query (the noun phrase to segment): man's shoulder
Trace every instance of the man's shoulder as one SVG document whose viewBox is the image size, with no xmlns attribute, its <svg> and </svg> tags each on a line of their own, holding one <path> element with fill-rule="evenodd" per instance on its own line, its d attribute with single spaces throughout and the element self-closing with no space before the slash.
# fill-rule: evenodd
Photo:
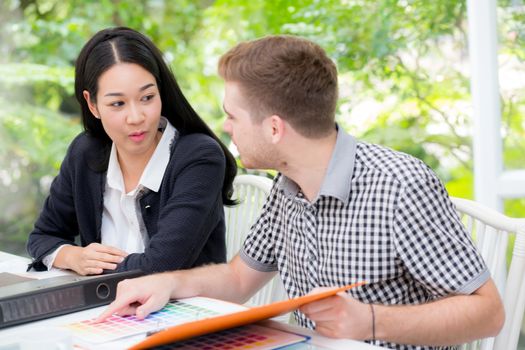
<svg viewBox="0 0 525 350">
<path fill-rule="evenodd" d="M 384 146 L 360 141 L 357 143 L 356 152 L 355 168 L 354 177 L 359 176 L 380 176 L 402 184 L 430 176 L 435 177 L 434 172 L 421 160 L 413 156 Z"/>
</svg>

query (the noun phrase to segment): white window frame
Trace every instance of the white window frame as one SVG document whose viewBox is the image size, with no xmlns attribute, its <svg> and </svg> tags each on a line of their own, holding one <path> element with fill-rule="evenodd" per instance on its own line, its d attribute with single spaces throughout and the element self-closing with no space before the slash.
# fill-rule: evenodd
<svg viewBox="0 0 525 350">
<path fill-rule="evenodd" d="M 467 4 L 469 52 L 471 71 L 471 90 L 473 105 L 473 119 L 474 123 L 473 140 L 474 172 L 474 191 L 476 200 L 503 213 L 503 200 L 507 198 L 525 198 L 525 169 L 515 170 L 504 170 L 503 159 L 503 150 L 501 132 L 501 112 L 498 75 L 497 11 L 497 0 L 467 0 Z"/>
</svg>

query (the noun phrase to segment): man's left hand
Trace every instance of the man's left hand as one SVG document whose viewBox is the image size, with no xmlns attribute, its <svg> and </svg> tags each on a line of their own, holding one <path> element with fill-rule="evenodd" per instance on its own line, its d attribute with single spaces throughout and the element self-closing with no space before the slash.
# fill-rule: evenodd
<svg viewBox="0 0 525 350">
<path fill-rule="evenodd" d="M 316 323 L 316 331 L 322 335 L 334 338 L 345 338 L 357 340 L 363 340 L 372 339 L 372 325 L 373 319 L 370 305 L 362 303 L 351 297 L 346 292 L 341 292 L 336 295 L 304 305 L 299 310 Z"/>
</svg>

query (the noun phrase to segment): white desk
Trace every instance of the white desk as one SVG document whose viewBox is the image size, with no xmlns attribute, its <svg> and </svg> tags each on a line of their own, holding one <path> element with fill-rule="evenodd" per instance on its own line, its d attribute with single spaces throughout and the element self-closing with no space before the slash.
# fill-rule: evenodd
<svg viewBox="0 0 525 350">
<path fill-rule="evenodd" d="M 20 275 L 38 279 L 41 279 L 59 276 L 69 275 L 73 275 L 74 273 L 69 271 L 61 270 L 57 269 L 52 271 L 36 272 L 34 271 L 26 272 L 28 264 L 31 262 L 30 259 L 23 257 L 0 251 L 0 272 L 7 272 Z"/>
<path fill-rule="evenodd" d="M 317 334 L 313 331 L 303 328 L 274 321 L 269 320 L 261 323 L 263 325 L 274 328 L 291 331 L 295 333 L 307 335 L 311 337 L 308 343 L 304 343 L 290 346 L 286 349 L 318 350 L 340 349 L 351 350 L 367 350 L 382 349 L 382 348 L 355 341 L 327 338 Z M 0 330 L 0 350 L 2 344 L 6 344 L 23 336 L 30 336 L 32 329 L 39 328 L 59 327 L 66 324 L 93 318 L 99 315 L 106 308 L 103 306 L 70 314 L 33 322 Z M 32 272 L 26 273 L 25 269 L 28 263 L 28 259 L 6 253 L 0 252 L 0 272 L 18 273 L 39 278 L 56 276 L 65 273 L 57 272 Z M 140 335 L 121 340 L 96 345 L 82 344 L 77 349 L 124 349 L 134 344 L 145 337 Z M 16 346 L 8 349 L 16 350 Z"/>
</svg>

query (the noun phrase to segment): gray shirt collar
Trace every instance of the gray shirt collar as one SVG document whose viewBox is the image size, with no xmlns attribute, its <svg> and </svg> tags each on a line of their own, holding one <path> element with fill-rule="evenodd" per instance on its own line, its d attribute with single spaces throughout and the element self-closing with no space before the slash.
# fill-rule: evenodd
<svg viewBox="0 0 525 350">
<path fill-rule="evenodd" d="M 349 199 L 351 179 L 353 175 L 356 151 L 356 139 L 344 131 L 341 127 L 337 126 L 337 137 L 335 146 L 330 160 L 329 165 L 318 195 L 313 202 L 316 202 L 320 196 L 329 196 L 334 197 L 347 204 Z M 282 189 L 287 197 L 292 198 L 296 196 L 299 190 L 298 185 L 292 180 L 283 175 L 281 181 L 277 184 L 278 188 Z"/>
</svg>

